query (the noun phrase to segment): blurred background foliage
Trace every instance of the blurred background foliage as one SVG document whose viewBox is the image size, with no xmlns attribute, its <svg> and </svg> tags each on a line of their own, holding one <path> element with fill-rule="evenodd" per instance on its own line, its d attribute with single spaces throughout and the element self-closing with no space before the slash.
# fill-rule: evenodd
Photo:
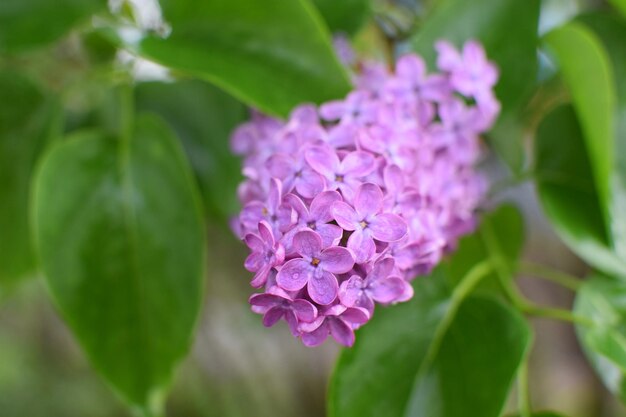
<svg viewBox="0 0 626 417">
<path fill-rule="evenodd" d="M 241 178 L 239 161 L 229 151 L 228 138 L 233 128 L 249 116 L 248 105 L 282 117 L 297 103 L 340 97 L 350 89 L 348 77 L 331 49 L 330 32 L 348 34 L 361 56 L 390 61 L 399 53 L 414 50 L 432 62 L 434 40 L 444 37 L 458 43 L 474 36 L 480 39 L 503 73 L 497 92 L 504 112 L 488 141 L 493 151 L 483 166 L 494 179 L 494 203 L 512 201 L 524 215 L 507 206 L 486 220 L 485 228 L 463 241 L 458 254 L 437 272 L 451 289 L 478 259 L 489 259 L 493 243 L 500 246 L 504 266 L 542 264 L 582 277 L 595 267 L 599 275 L 624 276 L 626 203 L 618 198 L 626 184 L 623 140 L 626 127 L 626 30 L 624 1 L 576 0 L 474 0 L 344 0 L 201 1 L 185 0 L 1 0 L 0 5 L 0 417 L 129 416 L 143 411 L 126 407 L 123 399 L 140 390 L 133 402 L 148 409 L 163 402 L 170 416 L 320 416 L 326 413 L 327 382 L 339 349 L 330 343 L 318 349 L 305 349 L 281 326 L 266 330 L 247 307 L 249 273 L 241 267 L 246 251 L 229 230 L 228 218 L 237 211 L 236 188 Z M 181 307 L 164 303 L 144 306 L 148 311 L 180 318 L 161 328 L 157 318 L 149 321 L 155 333 L 135 341 L 132 326 L 114 333 L 134 341 L 135 358 L 151 356 L 157 348 L 140 344 L 171 336 L 175 349 L 145 365 L 155 379 L 132 381 L 133 367 L 112 374 L 102 369 L 117 352 L 106 352 L 98 345 L 109 333 L 97 310 L 116 307 L 116 296 L 94 289 L 73 293 L 73 283 L 64 281 L 64 257 L 76 254 L 105 263 L 108 251 L 123 251 L 129 241 L 108 242 L 108 236 L 126 224 L 107 212 L 108 203 L 139 212 L 146 223 L 137 233 L 148 242 L 147 263 L 162 249 L 154 225 L 188 219 L 190 232 L 203 231 L 176 250 L 187 255 L 188 293 L 204 302 Z M 604 385 L 626 399 L 622 376 L 624 372 L 622 282 L 596 277 L 582 288 L 575 309 L 581 316 L 611 324 L 609 331 L 578 329 L 584 348 L 606 385 L 587 362 L 570 324 L 533 317 L 534 337 L 521 330 L 515 337 L 535 340 L 530 359 L 530 394 L 536 409 L 556 409 L 571 417 L 626 417 L 626 411 Z M 102 212 L 84 221 L 91 226 L 107 219 L 99 240 L 79 235 L 71 246 L 63 240 L 70 199 L 79 205 L 83 183 L 67 176 L 75 164 L 89 170 L 97 186 L 109 186 L 123 176 L 140 196 L 125 202 L 122 192 L 90 196 Z M 64 137 L 89 134 L 103 148 L 141 130 L 144 111 L 161 117 L 150 137 L 160 137 L 161 152 L 186 156 L 168 164 L 148 142 L 116 170 L 118 155 L 111 151 L 111 163 L 95 166 L 89 152 Z M 521 291 L 538 304 L 572 308 L 573 293 L 532 277 L 537 270 L 519 268 Z M 406 311 L 423 318 L 419 303 L 390 309 L 358 335 L 364 346 L 380 344 L 386 322 Z M 521 393 L 477 381 L 513 413 Z M 161 192 L 175 201 L 163 212 L 152 213 L 137 201 Z M 336 375 L 330 397 L 345 398 L 336 391 L 360 375 L 358 367 Z M 133 171 L 147 169 L 168 171 L 159 181 L 133 182 Z M 345 352 L 338 366 L 370 362 L 356 351 Z M 473 316 L 466 313 L 450 332 L 463 339 Z M 358 409 L 335 402 L 330 412 L 339 417 L 358 415 Z M 499 280 L 493 273 L 477 289 L 492 294 Z M 30 237 L 33 220 L 38 226 L 40 266 Z M 35 205 L 31 183 L 37 169 L 50 174 L 38 179 Z M 141 153 L 154 156 L 150 166 L 132 158 Z M 484 302 L 477 298 L 459 308 L 471 311 Z M 496 304 L 488 306 L 504 322 L 507 316 Z M 81 309 L 92 303 L 94 314 L 79 318 Z M 166 400 L 169 371 L 179 360 Z M 54 148 L 57 162 L 40 162 Z M 469 415 L 461 408 L 444 415 Z M 475 407 L 499 407 L 493 400 Z M 621 140 L 613 142 L 613 122 Z M 155 278 L 167 286 L 168 274 Z M 513 356 L 518 343 L 505 350 Z M 99 379 L 96 369 L 112 383 Z M 189 355 L 183 355 L 193 337 Z"/>
</svg>

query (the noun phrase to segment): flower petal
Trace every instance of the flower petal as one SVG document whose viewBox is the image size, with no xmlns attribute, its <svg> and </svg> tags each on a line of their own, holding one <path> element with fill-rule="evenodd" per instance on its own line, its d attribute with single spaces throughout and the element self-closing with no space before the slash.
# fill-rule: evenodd
<svg viewBox="0 0 626 417">
<path fill-rule="evenodd" d="M 283 297 L 277 295 L 265 293 L 253 294 L 249 299 L 249 303 L 253 306 L 262 307 L 273 307 L 282 305 L 282 303 L 288 300 Z"/>
<path fill-rule="evenodd" d="M 372 284 L 369 291 L 373 299 L 377 302 L 387 304 L 398 300 L 402 297 L 406 290 L 405 288 L 408 283 L 399 277 L 390 277 L 385 279 L 379 280 L 374 284 Z"/>
<path fill-rule="evenodd" d="M 338 224 L 341 227 L 345 230 L 349 230 L 350 231 L 355 230 L 358 224 L 359 220 L 355 211 L 351 206 L 343 202 L 339 201 L 332 204 L 330 211 L 332 217 Z"/>
<path fill-rule="evenodd" d="M 403 191 L 404 187 L 404 174 L 400 168 L 396 165 L 388 165 L 384 170 L 384 183 L 388 193 L 392 195 L 398 195 Z"/>
<path fill-rule="evenodd" d="M 284 154 L 275 154 L 270 157 L 266 162 L 266 167 L 270 173 L 272 177 L 274 177 L 283 180 L 287 177 L 291 175 L 293 171 L 294 163 L 293 159 L 288 156 Z"/>
<path fill-rule="evenodd" d="M 250 283 L 251 286 L 255 288 L 259 288 L 263 286 L 267 281 L 267 279 L 272 269 L 272 265 L 266 263 L 266 264 L 262 265 L 260 269 L 258 270 Z"/>
<path fill-rule="evenodd" d="M 263 320 L 263 325 L 266 327 L 271 327 L 275 324 L 282 318 L 286 311 L 281 307 L 273 307 L 267 311 L 264 315 Z"/>
<path fill-rule="evenodd" d="M 353 345 L 355 341 L 355 337 L 353 329 L 339 318 L 333 318 L 329 320 L 329 324 L 328 326 L 331 334 L 336 341 L 342 345 L 349 347 Z"/>
<path fill-rule="evenodd" d="M 318 256 L 322 249 L 322 240 L 320 236 L 315 232 L 310 230 L 304 230 L 295 234 L 293 240 L 293 247 L 296 252 L 303 256 L 310 258 Z"/>
<path fill-rule="evenodd" d="M 363 151 L 355 151 L 348 154 L 341 163 L 341 173 L 347 176 L 356 177 L 363 177 L 368 175 L 376 168 L 375 159 L 371 153 Z"/>
<path fill-rule="evenodd" d="M 316 220 L 323 223 L 330 222 L 333 218 L 330 212 L 330 208 L 333 203 L 337 201 L 341 201 L 341 196 L 338 192 L 334 191 L 325 191 L 316 196 L 311 203 L 310 210 L 311 216 Z"/>
<path fill-rule="evenodd" d="M 311 267 L 308 261 L 301 258 L 297 258 L 286 262 L 282 268 L 278 273 L 276 279 L 278 285 L 285 290 L 290 291 L 297 291 L 304 287 L 312 275 Z"/>
<path fill-rule="evenodd" d="M 312 198 L 324 190 L 325 184 L 324 178 L 319 174 L 313 170 L 309 168 L 303 169 L 300 173 L 300 177 L 296 177 L 295 185 L 297 192 L 306 198 Z"/>
<path fill-rule="evenodd" d="M 270 184 L 268 198 L 268 208 L 272 213 L 276 213 L 282 201 L 282 182 L 276 178 L 272 178 Z"/>
<path fill-rule="evenodd" d="M 298 299 L 293 302 L 291 307 L 297 318 L 302 321 L 309 323 L 313 321 L 317 318 L 318 310 L 313 304 L 306 300 L 302 299 Z"/>
<path fill-rule="evenodd" d="M 372 269 L 367 276 L 368 283 L 373 283 L 377 281 L 382 280 L 388 277 L 392 271 L 395 265 L 395 260 L 391 257 L 385 257 L 387 258 L 380 259 L 375 263 Z"/>
<path fill-rule="evenodd" d="M 284 198 L 285 203 L 291 207 L 297 214 L 299 223 L 307 222 L 309 217 L 309 211 L 307 207 L 303 201 L 299 197 L 294 194 L 287 194 Z"/>
<path fill-rule="evenodd" d="M 385 242 L 394 242 L 403 238 L 408 231 L 406 221 L 396 214 L 385 213 L 377 215 L 368 225 L 371 230 L 372 236 L 376 239 Z"/>
<path fill-rule="evenodd" d="M 347 247 L 353 252 L 355 259 L 355 263 L 364 263 L 370 260 L 376 251 L 376 246 L 374 240 L 366 233 L 364 233 L 362 229 L 356 229 L 352 234 L 348 240 Z"/>
<path fill-rule="evenodd" d="M 312 169 L 327 178 L 333 179 L 338 170 L 340 164 L 338 156 L 332 149 L 327 146 L 316 146 L 307 150 L 305 154 L 305 159 Z"/>
<path fill-rule="evenodd" d="M 265 242 L 258 236 L 254 234 L 250 233 L 251 234 L 247 234 L 244 238 L 244 241 L 246 244 L 253 252 L 257 252 L 261 253 L 265 252 L 266 248 Z"/>
<path fill-rule="evenodd" d="M 321 345 L 327 339 L 329 332 L 328 324 L 325 319 L 320 326 L 310 332 L 302 334 L 301 338 L 304 345 L 308 347 L 313 347 Z"/>
<path fill-rule="evenodd" d="M 355 195 L 354 204 L 359 220 L 362 220 L 378 213 L 382 209 L 383 199 L 383 194 L 381 188 L 372 183 L 365 183 L 359 187 Z"/>
<path fill-rule="evenodd" d="M 336 246 L 325 249 L 321 252 L 319 257 L 320 261 L 320 266 L 325 270 L 335 274 L 341 274 L 350 271 L 354 265 L 354 259 L 350 251 L 345 248 Z"/>
<path fill-rule="evenodd" d="M 325 248 L 335 245 L 339 244 L 343 234 L 343 229 L 340 227 L 333 224 L 318 224 L 315 229 L 322 239 L 322 246 Z"/>
<path fill-rule="evenodd" d="M 363 292 L 363 279 L 357 275 L 353 275 L 347 280 L 343 282 L 340 286 L 338 295 L 340 300 L 343 305 L 347 307 L 351 307 L 355 305 L 361 296 Z"/>
<path fill-rule="evenodd" d="M 339 317 L 348 324 L 353 326 L 357 325 L 361 325 L 365 323 L 370 319 L 370 315 L 368 314 L 367 310 L 361 308 L 356 307 L 352 308 L 347 308 Z"/>
<path fill-rule="evenodd" d="M 321 305 L 327 305 L 331 303 L 336 299 L 338 291 L 338 283 L 336 278 L 331 272 L 324 271 L 320 274 L 315 274 L 309 279 L 307 287 L 309 295 L 313 301 Z"/>
<path fill-rule="evenodd" d="M 266 248 L 273 248 L 275 243 L 274 235 L 273 235 L 271 227 L 267 222 L 263 220 L 263 221 L 259 222 L 258 227 L 259 235 L 265 244 Z"/>
</svg>

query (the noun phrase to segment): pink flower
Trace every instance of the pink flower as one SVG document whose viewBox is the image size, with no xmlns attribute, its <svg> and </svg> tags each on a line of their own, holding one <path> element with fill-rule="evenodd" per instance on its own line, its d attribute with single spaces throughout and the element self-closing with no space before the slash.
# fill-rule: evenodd
<svg viewBox="0 0 626 417">
<path fill-rule="evenodd" d="M 353 251 L 357 264 L 366 262 L 376 253 L 376 247 L 374 239 L 384 242 L 393 242 L 399 240 L 407 234 L 407 223 L 398 215 L 391 213 L 383 213 L 383 194 L 380 188 L 375 184 L 365 183 L 358 188 L 354 201 L 354 208 L 343 202 L 335 202 L 331 207 L 331 215 L 344 230 L 353 231 L 348 240 L 347 247 Z"/>
<path fill-rule="evenodd" d="M 322 250 L 322 239 L 315 231 L 300 231 L 293 237 L 293 249 L 302 257 L 288 260 L 278 273 L 276 280 L 278 285 L 286 291 L 296 291 L 302 289 L 305 285 L 312 300 L 321 305 L 327 305 L 333 302 L 337 296 L 338 282 L 335 274 L 345 273 L 351 270 L 354 264 L 353 256 L 347 249 L 337 246 L 332 247 Z"/>
<path fill-rule="evenodd" d="M 263 315 L 263 325 L 271 326 L 280 320 L 286 321 L 292 333 L 308 346 L 318 346 L 331 335 L 340 345 L 351 346 L 354 342 L 354 330 L 363 325 L 372 317 L 377 304 L 386 305 L 409 300 L 414 293 L 409 281 L 431 271 L 448 251 L 454 250 L 460 237 L 474 229 L 477 222 L 476 212 L 487 190 L 486 180 L 474 167 L 483 155 L 479 136 L 489 130 L 499 116 L 500 106 L 492 90 L 499 74 L 478 43 L 469 40 L 460 52 L 449 42 L 437 42 L 439 72 L 430 72 L 419 56 L 409 54 L 399 58 L 394 73 L 379 63 L 354 62 L 356 88 L 343 99 L 323 103 L 319 108 L 309 104 L 299 105 L 284 122 L 253 111 L 252 119 L 235 130 L 231 142 L 234 152 L 243 156 L 243 174 L 246 179 L 237 189 L 243 208 L 231 226 L 251 250 L 244 267 L 255 274 L 250 285 L 263 290 L 249 299 L 253 311 Z"/>
</svg>

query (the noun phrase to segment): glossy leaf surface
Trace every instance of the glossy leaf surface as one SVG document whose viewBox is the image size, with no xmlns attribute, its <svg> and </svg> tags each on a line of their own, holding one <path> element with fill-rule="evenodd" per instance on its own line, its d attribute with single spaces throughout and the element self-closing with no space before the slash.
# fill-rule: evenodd
<svg viewBox="0 0 626 417">
<path fill-rule="evenodd" d="M 535 146 L 536 177 L 538 194 L 544 211 L 559 235 L 569 247 L 589 263 L 600 269 L 617 274 L 626 275 L 626 264 L 611 251 L 607 228 L 603 219 L 599 196 L 593 178 L 590 160 L 587 153 L 582 132 L 572 106 L 561 106 L 548 115 L 539 126 Z"/>
<path fill-rule="evenodd" d="M 188 167 L 177 142 L 164 124 L 155 118 L 141 117 L 126 141 L 94 131 L 80 133 L 56 146 L 47 156 L 37 176 L 34 209 L 38 246 L 48 285 L 59 309 L 96 369 L 130 402 L 145 407 L 167 387 L 175 363 L 183 357 L 190 346 L 192 331 L 200 305 L 205 254 L 205 240 L 199 202 Z"/>
<path fill-rule="evenodd" d="M 372 321 L 357 333 L 357 344 L 351 349 L 343 351 L 334 373 L 329 394 L 329 416 L 386 416 L 439 417 L 466 416 L 467 408 L 472 409 L 477 417 L 499 416 L 507 397 L 510 385 L 527 348 L 530 332 L 520 315 L 494 299 L 475 297 L 466 298 L 457 310 L 451 299 L 443 268 L 438 268 L 431 276 L 419 278 L 415 283 L 415 297 L 410 302 L 385 309 L 378 309 Z"/>
<path fill-rule="evenodd" d="M 164 18 L 171 27 L 171 34 L 165 37 L 149 35 L 136 39 L 126 39 L 128 47 L 146 57 L 169 67 L 187 72 L 210 81 L 246 103 L 271 114 L 285 116 L 297 105 L 304 102 L 319 103 L 326 100 L 340 98 L 349 92 L 350 85 L 345 71 L 338 61 L 331 46 L 330 34 L 319 14 L 308 0 L 273 0 L 252 2 L 245 0 L 213 1 L 179 0 L 161 0 Z"/>
</svg>

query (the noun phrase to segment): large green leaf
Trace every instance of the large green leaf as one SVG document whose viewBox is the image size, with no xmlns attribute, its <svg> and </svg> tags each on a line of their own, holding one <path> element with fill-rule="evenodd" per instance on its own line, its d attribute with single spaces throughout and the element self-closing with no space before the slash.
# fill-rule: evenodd
<svg viewBox="0 0 626 417">
<path fill-rule="evenodd" d="M 568 246 L 589 263 L 600 269 L 626 277 L 626 263 L 615 255 L 610 248 L 610 243 L 591 169 L 591 164 L 586 149 L 581 130 L 572 106 L 561 106 L 548 115 L 539 126 L 535 146 L 536 179 L 537 189 L 543 209 L 559 235 Z"/>
<path fill-rule="evenodd" d="M 431 276 L 419 278 L 415 284 L 415 297 L 410 302 L 386 309 L 379 309 L 370 323 L 358 331 L 356 346 L 342 352 L 333 376 L 329 393 L 329 416 L 346 417 L 356 416 L 415 417 L 465 417 L 469 409 L 475 417 L 499 417 L 506 400 L 511 383 L 528 346 L 529 330 L 523 318 L 517 313 L 494 299 L 477 297 L 463 298 L 463 291 L 456 290 L 451 297 L 442 268 L 438 268 Z M 470 275 L 484 272 L 473 268 Z"/>
<path fill-rule="evenodd" d="M 138 109 L 152 111 L 162 116 L 174 129 L 181 140 L 196 175 L 208 214 L 224 221 L 237 210 L 238 204 L 236 196 L 236 189 L 241 177 L 240 161 L 231 152 L 229 146 L 229 136 L 236 125 L 245 119 L 248 113 L 243 105 L 221 91 L 202 81 L 181 81 L 173 83 L 152 82 L 139 84 L 136 89 L 136 100 Z"/>
<path fill-rule="evenodd" d="M 610 224 L 608 210 L 610 194 L 609 189 L 609 180 L 611 175 L 613 150 L 615 96 L 613 74 L 609 58 L 599 39 L 590 29 L 579 23 L 573 22 L 552 31 L 546 37 L 546 42 L 556 56 L 563 77 L 570 91 L 583 134 L 583 138 L 589 155 L 592 178 L 595 184 L 602 216 L 604 217 L 606 224 Z"/>
<path fill-rule="evenodd" d="M 370 0 L 344 0 L 340 1 L 334 0 L 313 0 L 313 3 L 318 9 L 332 32 L 338 33 L 354 34 L 363 24 L 370 11 Z"/>
<path fill-rule="evenodd" d="M 54 41 L 68 31 L 79 21 L 86 18 L 93 13 L 101 9 L 105 9 L 107 4 L 106 0 L 1 0 L 0 5 L 0 53 L 7 51 L 11 52 L 29 48 Z"/>
<path fill-rule="evenodd" d="M 440 2 L 413 40 L 413 48 L 431 63 L 435 61 L 434 43 L 440 39 L 446 39 L 460 46 L 469 39 L 478 39 L 483 43 L 489 57 L 497 63 L 501 74 L 496 93 L 503 105 L 502 114 L 493 133 L 494 147 L 514 171 L 520 171 L 524 163 L 521 131 L 518 120 L 518 112 L 526 101 L 536 81 L 537 65 L 537 35 L 540 1 L 536 0 L 525 1 L 511 0 L 477 0 L 473 1 L 459 0 L 448 0 Z"/>
<path fill-rule="evenodd" d="M 613 170 L 610 180 L 610 192 L 609 211 L 611 220 L 609 224 L 615 249 L 620 257 L 626 256 L 626 76 L 614 76 L 615 86 L 613 86 L 617 100 L 615 104 L 615 131 L 613 141 L 613 154 L 604 155 L 614 161 Z M 626 22 L 616 16 L 597 13 L 581 16 L 578 20 L 583 23 L 595 33 L 601 41 L 608 55 L 614 75 L 626 74 L 626 45 L 624 41 L 626 37 Z"/>
<path fill-rule="evenodd" d="M 96 369 L 130 402 L 144 407 L 160 396 L 168 385 L 174 365 L 188 350 L 201 299 L 202 280 L 205 268 L 205 239 L 199 199 L 181 150 L 175 139 L 162 122 L 146 116 L 139 119 L 126 138 L 109 137 L 97 131 L 79 133 L 54 147 L 45 159 L 36 179 L 34 209 L 35 228 L 42 267 L 55 302 Z"/>
<path fill-rule="evenodd" d="M 0 76 L 0 252 L 0 289 L 9 287 L 19 279 L 34 271 L 35 267 L 28 221 L 29 194 L 32 170 L 37 160 L 52 134 L 51 124 L 57 107 L 51 102 L 29 81 L 14 73 L 2 72 Z"/>
<path fill-rule="evenodd" d="M 541 412 L 535 412 L 531 414 L 531 417 L 565 417 L 561 414 L 558 414 L 554 412 L 548 411 L 543 411 Z M 508 417 L 524 417 L 519 414 L 515 414 Z"/>
<path fill-rule="evenodd" d="M 318 103 L 345 95 L 350 87 L 346 73 L 333 52 L 329 33 L 317 11 L 307 0 L 233 0 L 225 1 L 161 0 L 164 16 L 172 29 L 171 34 L 164 38 L 154 35 L 149 35 L 127 42 L 128 47 L 146 57 L 171 68 L 182 70 L 210 81 L 245 102 L 270 114 L 285 116 L 296 105 L 305 102 Z"/>
<path fill-rule="evenodd" d="M 593 325 L 577 325 L 577 333 L 587 355 L 597 371 L 600 377 L 610 389 L 626 401 L 626 283 L 620 280 L 615 280 L 600 276 L 595 276 L 585 282 L 577 296 L 574 309 L 575 313 L 592 321 Z"/>
</svg>

